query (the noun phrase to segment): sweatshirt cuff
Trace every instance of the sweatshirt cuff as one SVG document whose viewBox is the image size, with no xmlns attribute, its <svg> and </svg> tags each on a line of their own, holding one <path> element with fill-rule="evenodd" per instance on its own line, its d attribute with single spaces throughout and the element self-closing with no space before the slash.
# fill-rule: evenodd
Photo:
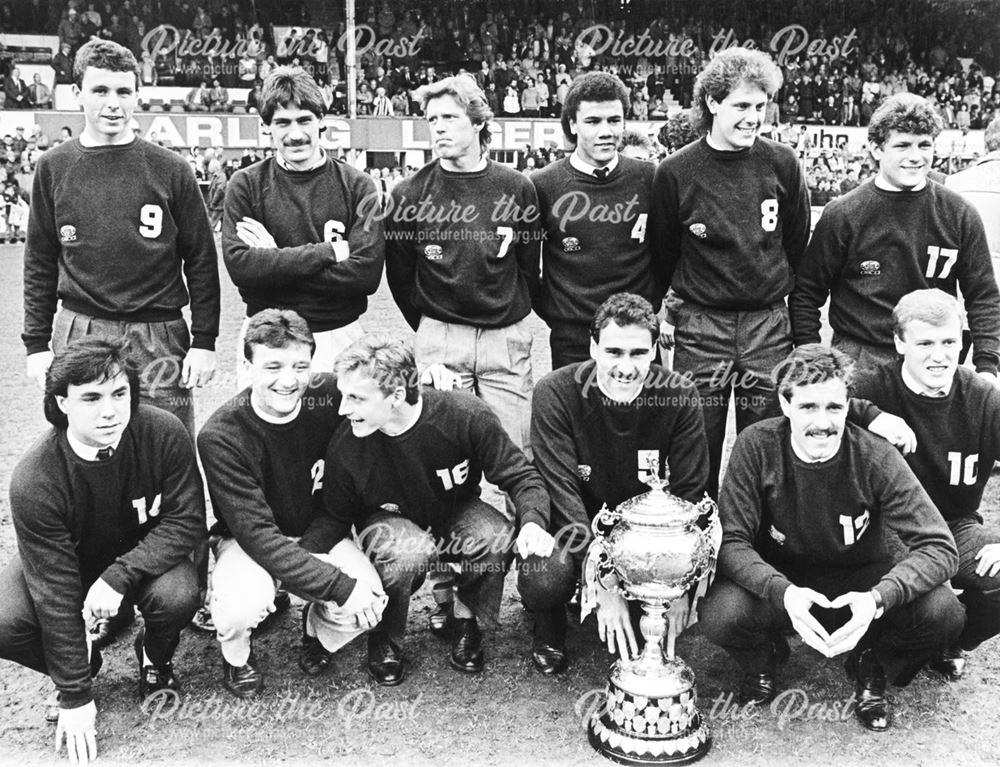
<svg viewBox="0 0 1000 767">
<path fill-rule="evenodd" d="M 998 362 L 989 355 L 984 355 L 976 359 L 974 357 L 975 368 L 977 373 L 988 373 L 996 376 L 998 372 Z"/>
<path fill-rule="evenodd" d="M 548 521 L 547 516 L 541 511 L 537 509 L 530 509 L 519 515 L 519 520 L 518 531 L 529 523 L 535 523 L 544 530 L 548 531 Z"/>
<path fill-rule="evenodd" d="M 339 605 L 343 605 L 349 598 L 357 583 L 357 579 L 353 578 L 342 571 L 340 575 L 335 582 L 331 594 L 331 599 Z"/>
<path fill-rule="evenodd" d="M 120 564 L 116 562 L 110 566 L 101 574 L 100 579 L 103 580 L 113 589 L 124 596 L 127 592 L 130 585 L 130 580 L 127 575 L 125 568 Z"/>
<path fill-rule="evenodd" d="M 84 690 L 70 693 L 63 690 L 59 690 L 59 707 L 62 709 L 75 709 L 87 705 L 93 701 L 92 687 L 89 680 Z"/>
<path fill-rule="evenodd" d="M 50 347 L 48 341 L 33 341 L 25 343 L 26 351 L 26 355 L 30 355 L 50 351 Z"/>
<path fill-rule="evenodd" d="M 791 581 L 785 577 L 780 575 L 773 576 L 767 585 L 765 593 L 766 599 L 777 609 L 784 610 L 784 594 L 788 587 L 793 585 Z"/>
<path fill-rule="evenodd" d="M 192 335 L 191 348 L 195 348 L 210 351 L 215 351 L 215 345 L 216 337 L 211 335 L 196 333 Z"/>
<path fill-rule="evenodd" d="M 886 612 L 900 604 L 902 600 L 902 592 L 898 585 L 892 581 L 887 579 L 883 579 L 876 584 L 873 590 L 878 591 L 882 598 L 884 610 Z"/>
</svg>

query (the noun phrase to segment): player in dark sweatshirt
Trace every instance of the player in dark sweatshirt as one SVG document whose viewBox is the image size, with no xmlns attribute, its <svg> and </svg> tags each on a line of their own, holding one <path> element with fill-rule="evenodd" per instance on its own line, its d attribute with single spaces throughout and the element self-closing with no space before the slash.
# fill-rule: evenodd
<svg viewBox="0 0 1000 767">
<path fill-rule="evenodd" d="M 829 320 L 834 332 L 833 344 L 855 358 L 863 368 L 897 360 L 892 335 L 892 309 L 902 296 L 914 290 L 937 287 L 954 296 L 960 288 L 967 309 L 976 369 L 995 378 L 1000 357 L 1000 299 L 983 224 L 976 209 L 959 195 L 927 178 L 933 158 L 934 140 L 941 130 L 941 119 L 925 99 L 906 93 L 893 96 L 879 107 L 869 125 L 869 142 L 880 169 L 876 178 L 829 204 L 818 222 L 799 272 L 790 301 L 796 345 L 819 341 L 821 306 L 830 298 Z"/>
<path fill-rule="evenodd" d="M 124 597 L 137 605 L 146 622 L 136 641 L 141 696 L 163 689 L 179 691 L 171 660 L 182 630 L 198 607 L 198 583 L 190 555 L 204 534 L 205 516 L 203 488 L 190 438 L 176 416 L 139 403 L 138 373 L 124 343 L 90 338 L 73 342 L 55 356 L 47 375 L 44 409 L 54 428 L 43 435 L 20 460 L 11 478 L 10 503 L 19 552 L 0 574 L 0 656 L 51 676 L 59 695 L 57 744 L 65 733 L 70 756 L 96 756 L 92 679 L 101 663 L 98 650 L 91 650 L 86 623 L 116 614 Z"/>
<path fill-rule="evenodd" d="M 471 78 L 451 77 L 422 88 L 415 96 L 423 106 L 438 157 L 394 187 L 386 215 L 386 272 L 392 294 L 406 321 L 416 330 L 415 355 L 421 372 L 433 365 L 443 365 L 459 375 L 461 388 L 474 390 L 492 407 L 518 448 L 527 444 L 532 384 L 531 334 L 525 322 L 538 289 L 540 232 L 537 195 L 526 176 L 488 159 L 490 111 L 484 95 Z"/>
<path fill-rule="evenodd" d="M 884 730 L 891 725 L 891 705 L 885 695 L 886 679 L 905 685 L 933 652 L 952 643 L 961 631 L 964 618 L 961 606 L 945 582 L 956 572 L 958 557 L 951 534 L 930 498 L 891 445 L 847 421 L 847 390 L 852 364 L 846 354 L 815 344 L 796 349 L 774 373 L 785 417 L 763 421 L 745 430 L 736 440 L 719 499 L 723 538 L 718 563 L 719 575 L 699 613 L 705 635 L 733 655 L 745 672 L 742 701 L 764 703 L 776 697 L 776 665 L 787 658 L 788 647 L 781 633 L 793 628 L 805 643 L 829 658 L 849 651 L 848 671 L 856 676 L 856 716 L 869 729 Z M 895 563 L 887 545 L 886 528 L 892 528 L 910 552 Z"/>
<path fill-rule="evenodd" d="M 965 674 L 965 652 L 1000 633 L 1000 536 L 986 529 L 979 509 L 992 466 L 1000 455 L 1000 393 L 991 382 L 958 365 L 962 341 L 962 312 L 956 299 L 936 289 L 914 291 L 902 298 L 893 311 L 895 345 L 904 360 L 865 371 L 852 385 L 852 395 L 869 400 L 874 406 L 904 419 L 916 435 L 916 448 L 906 455 L 906 461 L 943 516 L 956 540 L 960 561 L 951 585 L 962 590 L 960 601 L 966 606 L 966 626 L 955 644 L 932 658 L 931 667 L 954 680 Z"/>
<path fill-rule="evenodd" d="M 516 546 L 523 553 L 551 553 L 552 539 L 544 529 L 549 500 L 539 475 L 507 436 L 489 407 L 467 393 L 430 391 L 420 393 L 413 354 L 404 342 L 368 335 L 339 356 L 335 369 L 342 398 L 341 410 L 350 423 L 340 426 L 328 448 L 324 489 L 326 519 L 319 539 L 329 546 L 349 535 L 352 525 L 382 579 L 389 600 L 377 630 L 369 635 L 368 673 L 382 685 L 400 684 L 405 672 L 401 650 L 410 597 L 437 563 L 452 562 L 460 565 L 454 611 L 455 636 L 449 662 L 460 671 L 481 672 L 484 662 L 479 620 L 492 627 L 498 617 L 505 573 L 511 559 L 512 524 L 497 510 L 480 499 L 480 482 L 484 477 L 508 494 L 516 511 L 519 532 Z"/>
<path fill-rule="evenodd" d="M 533 663 L 545 675 L 558 673 L 565 668 L 566 605 L 574 591 L 591 536 L 591 522 L 603 505 L 610 509 L 650 488 L 644 484 L 652 461 L 660 478 L 669 474 L 669 492 L 691 502 L 702 500 L 708 475 L 707 449 L 697 389 L 680 375 L 652 363 L 660 327 L 650 304 L 638 295 L 620 294 L 608 298 L 598 309 L 593 320 L 592 360 L 554 370 L 538 383 L 532 399 L 532 441 L 534 461 L 549 493 L 552 511 L 546 528 L 559 539 L 556 551 L 543 561 L 528 559 L 519 573 L 518 586 L 524 604 L 535 616 Z M 597 617 L 601 639 L 609 635 L 623 657 L 627 646 L 636 647 L 636 637 L 623 599 L 603 590 L 599 593 Z"/>
<path fill-rule="evenodd" d="M 80 137 L 43 153 L 36 168 L 24 261 L 24 342 L 28 355 L 28 375 L 41 383 L 52 355 L 62 344 L 86 334 L 115 338 L 134 333 L 143 340 L 136 348 L 143 400 L 177 414 L 193 436 L 194 418 L 189 388 L 207 384 L 215 370 L 214 346 L 219 326 L 220 299 L 216 249 L 204 202 L 190 166 L 177 154 L 135 137 L 129 123 L 137 99 L 138 66 L 131 51 L 110 41 L 90 41 L 77 54 L 75 75 L 87 125 Z M 191 335 L 181 310 L 190 303 Z M 63 306 L 52 327 L 58 300 Z"/>
<path fill-rule="evenodd" d="M 734 392 L 737 432 L 756 421 L 779 413 L 769 374 L 792 348 L 791 327 L 785 302 L 808 239 L 810 218 L 807 190 L 800 166 L 792 149 L 757 135 L 764 118 L 764 109 L 781 84 L 781 72 L 765 53 L 734 47 L 713 58 L 695 82 L 693 110 L 706 136 L 666 158 L 654 174 L 650 237 L 655 262 L 661 264 L 671 291 L 667 298 L 668 320 L 663 340 L 675 344 L 674 369 L 691 374 L 702 396 L 710 459 L 709 493 L 716 496 L 730 398 Z"/>
<path fill-rule="evenodd" d="M 327 619 L 338 606 L 352 628 L 355 615 L 371 605 L 376 591 L 381 593 L 375 573 L 364 559 L 363 573 L 349 572 L 341 555 L 351 542 L 336 550 L 318 541 L 313 526 L 321 520 L 326 447 L 340 421 L 340 396 L 330 376 L 311 373 L 312 336 L 305 321 L 290 310 L 267 309 L 256 314 L 247 325 L 245 363 L 250 370 L 251 386 L 211 415 L 197 440 L 218 524 L 212 529 L 218 536 L 212 595 L 212 612 L 224 660 L 224 686 L 237 697 L 248 698 L 259 694 L 264 682 L 252 649 L 251 632 L 273 608 L 277 581 L 286 590 L 316 605 L 304 613 L 304 636 L 300 664 L 308 674 L 318 674 L 330 665 L 332 653 L 344 643 Z"/>
<path fill-rule="evenodd" d="M 275 148 L 275 156 L 236 172 L 227 188 L 223 229 L 223 255 L 230 275 L 245 302 L 248 317 L 265 308 L 288 308 L 307 320 L 317 345 L 312 369 L 330 372 L 335 355 L 361 335 L 358 319 L 367 309 L 367 296 L 375 292 L 381 279 L 385 242 L 378 194 L 370 176 L 328 156 L 319 143 L 325 109 L 320 88 L 305 70 L 280 67 L 270 73 L 264 83 L 259 110 Z"/>
<path fill-rule="evenodd" d="M 611 295 L 624 292 L 638 294 L 658 308 L 662 300 L 663 278 L 652 261 L 647 230 L 654 165 L 620 155 L 618 148 L 630 103 L 628 90 L 617 76 L 593 71 L 576 78 L 567 93 L 562 113 L 564 135 L 575 147 L 571 155 L 530 174 L 538 196 L 544 231 L 541 290 L 534 309 L 549 325 L 553 369 L 589 359 L 590 324 L 598 307 Z"/>
</svg>

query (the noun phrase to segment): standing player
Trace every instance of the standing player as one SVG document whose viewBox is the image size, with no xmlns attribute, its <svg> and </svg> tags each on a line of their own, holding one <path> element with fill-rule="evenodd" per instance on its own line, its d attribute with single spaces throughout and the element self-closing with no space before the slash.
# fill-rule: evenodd
<svg viewBox="0 0 1000 767">
<path fill-rule="evenodd" d="M 793 314 L 796 345 L 819 341 L 821 306 L 830 298 L 829 320 L 834 332 L 833 345 L 856 359 L 861 369 L 896 360 L 897 353 L 893 342 L 892 309 L 902 296 L 914 290 L 937 287 L 954 296 L 960 288 L 966 304 L 976 370 L 995 378 L 1000 360 L 1000 299 L 983 224 L 973 205 L 954 192 L 927 178 L 933 158 L 934 140 L 941 130 L 942 120 L 924 98 L 904 92 L 888 98 L 873 115 L 868 130 L 871 154 L 879 164 L 878 176 L 830 203 L 823 211 L 798 274 L 789 305 Z"/>
<path fill-rule="evenodd" d="M 248 319 L 263 308 L 291 308 L 308 322 L 317 347 L 312 369 L 330 372 L 335 356 L 363 333 L 357 320 L 367 308 L 367 297 L 378 288 L 384 261 L 384 236 L 381 216 L 367 215 L 367 209 L 377 201 L 377 191 L 369 176 L 327 155 L 319 143 L 325 109 L 322 94 L 312 77 L 300 68 L 278 67 L 264 81 L 259 109 L 260 117 L 270 133 L 276 156 L 235 172 L 227 188 L 223 224 L 223 256 L 230 275 L 244 300 Z M 242 353 L 242 339 L 238 343 L 238 358 Z"/>
<path fill-rule="evenodd" d="M 781 71 L 765 53 L 734 47 L 715 56 L 697 78 L 694 89 L 692 113 L 704 137 L 663 160 L 654 177 L 650 240 L 655 259 L 662 262 L 670 289 L 664 341 L 673 335 L 675 370 L 692 375 L 701 395 L 710 460 L 709 493 L 716 496 L 730 399 L 734 391 L 737 432 L 756 421 L 779 413 L 769 372 L 791 349 L 791 329 L 785 301 L 809 236 L 810 213 L 806 186 L 794 150 L 758 135 L 766 106 L 781 85 Z"/>
<path fill-rule="evenodd" d="M 303 643 L 298 665 L 309 675 L 319 674 L 330 665 L 332 653 L 362 630 L 376 623 L 385 601 L 374 569 L 350 541 L 317 547 L 313 527 L 320 523 L 327 443 L 342 419 L 337 413 L 341 399 L 330 377 L 320 374 L 310 383 L 314 342 L 305 320 L 289 310 L 264 309 L 247 322 L 243 360 L 251 380 L 250 389 L 218 408 L 198 435 L 198 445 L 218 523 L 213 531 L 220 536 L 213 575 L 212 612 L 223 657 L 223 684 L 235 697 L 255 697 L 265 684 L 252 648 L 252 631 L 275 607 L 276 583 L 310 602 L 303 613 Z"/>
<path fill-rule="evenodd" d="M 190 555 L 203 534 L 205 522 L 204 494 L 191 439 L 176 416 L 139 403 L 138 375 L 124 342 L 86 337 L 68 345 L 57 353 L 47 372 L 43 411 L 53 427 L 21 458 L 10 480 L 11 511 L 19 552 L 0 574 L 0 656 L 49 675 L 58 689 L 57 749 L 65 735 L 71 763 L 96 758 L 96 708 L 91 687 L 102 658 L 88 640 L 86 622 L 115 615 L 124 597 L 137 604 L 145 620 L 135 642 L 141 697 L 162 690 L 179 691 L 171 662 L 181 631 L 198 607 L 198 583 Z"/>
<path fill-rule="evenodd" d="M 519 574 L 518 585 L 524 605 L 536 615 L 532 660 L 540 672 L 549 676 L 565 669 L 566 606 L 580 576 L 593 518 L 605 504 L 609 509 L 648 489 L 643 483 L 652 460 L 662 478 L 669 467 L 670 492 L 693 503 L 702 499 L 708 474 L 708 454 L 697 389 L 678 374 L 652 364 L 660 327 L 650 304 L 638 295 L 616 294 L 600 305 L 592 321 L 590 353 L 592 360 L 557 369 L 539 381 L 533 396 L 532 437 L 534 460 L 551 499 L 552 514 L 547 528 L 562 539 L 557 551 L 544 561 L 529 560 Z M 597 586 L 598 635 L 623 657 L 638 647 L 625 598 Z M 566 533 L 577 529 L 582 535 L 571 540 Z"/>
<path fill-rule="evenodd" d="M 852 387 L 852 395 L 868 400 L 875 406 L 904 419 L 916 433 L 916 448 L 906 456 L 906 461 L 947 522 L 957 545 L 960 560 L 958 571 L 951 581 L 966 609 L 966 624 L 956 643 L 933 657 L 931 667 L 954 680 L 965 673 L 965 653 L 1000 633 L 1000 535 L 985 530 L 980 510 L 983 493 L 992 468 L 1000 454 L 1000 394 L 991 383 L 958 364 L 962 334 L 961 308 L 956 299 L 937 289 L 918 290 L 903 296 L 893 311 L 894 343 L 904 361 L 884 364 L 858 377 Z"/>
<path fill-rule="evenodd" d="M 139 367 L 142 400 L 176 414 L 194 437 L 194 414 L 190 388 L 207 384 L 214 373 L 220 302 L 216 251 L 202 195 L 189 165 L 174 153 L 136 137 L 129 125 L 137 99 L 139 68 L 131 51 L 111 41 L 91 41 L 80 48 L 74 63 L 74 92 L 84 112 L 85 127 L 78 140 L 67 141 L 42 155 L 35 172 L 24 267 L 25 342 L 28 375 L 41 384 L 54 352 L 80 336 L 132 337 Z M 190 300 L 191 334 L 181 312 Z M 63 304 L 53 326 L 53 317 L 59 300 Z"/>
<path fill-rule="evenodd" d="M 351 346 L 338 359 L 334 370 L 342 397 L 341 410 L 350 423 L 340 426 L 327 451 L 324 497 L 328 518 L 323 546 L 331 545 L 347 537 L 353 524 L 381 579 L 389 599 L 381 620 L 369 637 L 367 671 L 379 685 L 398 685 L 406 674 L 402 647 L 411 595 L 440 563 L 449 562 L 460 565 L 454 609 L 454 636 L 449 661 L 454 668 L 467 673 L 479 673 L 485 665 L 479 621 L 490 627 L 498 618 L 505 574 L 511 558 L 512 525 L 500 512 L 480 499 L 480 483 L 484 476 L 511 496 L 519 524 L 517 547 L 522 555 L 549 556 L 554 541 L 541 524 L 547 518 L 549 501 L 539 476 L 509 438 L 493 412 L 480 400 L 461 392 L 420 391 L 413 354 L 404 342 L 368 335 Z"/>
<path fill-rule="evenodd" d="M 526 320 L 539 285 L 538 202 L 533 186 L 524 175 L 490 160 L 487 153 L 492 116 L 484 95 L 470 76 L 454 76 L 420 88 L 414 96 L 422 104 L 438 158 L 398 184 L 391 195 L 387 227 L 386 269 L 391 292 L 406 321 L 417 331 L 415 349 L 417 364 L 422 373 L 437 362 L 459 375 L 461 388 L 475 391 L 493 409 L 517 447 L 527 447 L 532 384 L 531 335 Z"/>
<path fill-rule="evenodd" d="M 553 369 L 588 359 L 591 340 L 589 330 L 595 311 L 608 296 L 621 292 L 637 293 L 658 308 L 662 298 L 662 277 L 655 270 L 646 236 L 654 165 L 620 155 L 618 149 L 630 103 L 629 92 L 619 78 L 606 73 L 593 72 L 580 75 L 569 88 L 561 117 L 565 137 L 576 146 L 572 154 L 530 175 L 537 192 L 545 235 L 542 260 L 542 283 L 536 310 L 549 326 Z"/>
</svg>

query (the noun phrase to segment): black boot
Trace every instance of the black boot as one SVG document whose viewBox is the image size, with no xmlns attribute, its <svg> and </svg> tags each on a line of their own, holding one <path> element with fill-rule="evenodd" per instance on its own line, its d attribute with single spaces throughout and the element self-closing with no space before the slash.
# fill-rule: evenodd
<svg viewBox="0 0 1000 767">
<path fill-rule="evenodd" d="M 535 611 L 535 619 L 534 636 L 531 656 L 536 669 L 545 676 L 552 676 L 563 672 L 567 666 L 567 657 L 565 649 L 565 641 L 567 621 L 566 609 L 562 604 L 554 608 Z"/>
<path fill-rule="evenodd" d="M 768 655 L 764 667 L 758 672 L 749 672 L 745 674 L 741 685 L 739 701 L 743 705 L 752 703 L 762 705 L 773 701 L 777 694 L 777 667 L 787 661 L 790 655 L 790 648 L 784 636 L 776 633 L 768 637 Z"/>
<path fill-rule="evenodd" d="M 856 685 L 855 700 L 855 715 L 865 728 L 878 732 L 886 731 L 892 723 L 891 705 L 886 695 L 886 674 L 873 649 L 868 648 L 858 653 L 852 653 L 847 662 L 848 675 L 854 677 Z"/>
</svg>

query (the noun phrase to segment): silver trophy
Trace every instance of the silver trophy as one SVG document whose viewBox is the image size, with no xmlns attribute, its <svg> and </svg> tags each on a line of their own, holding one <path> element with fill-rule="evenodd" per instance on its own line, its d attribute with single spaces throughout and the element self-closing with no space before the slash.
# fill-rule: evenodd
<svg viewBox="0 0 1000 767">
<path fill-rule="evenodd" d="M 642 603 L 640 630 L 645 640 L 644 650 L 636 659 L 615 661 L 608 676 L 607 702 L 592 715 L 588 725 L 589 743 L 605 757 L 628 765 L 683 764 L 698 760 L 708 752 L 711 744 L 710 730 L 698 710 L 694 673 L 684 661 L 674 655 L 674 636 L 683 627 L 670 631 L 666 649 L 662 647 L 671 602 L 685 596 L 693 585 L 714 568 L 719 542 L 719 522 L 716 504 L 707 495 L 696 505 L 667 493 L 667 481 L 659 478 L 655 460 L 650 462 L 648 483 L 652 489 L 622 503 L 613 512 L 604 507 L 591 522 L 596 540 L 590 556 L 597 556 L 597 577 L 603 587 Z M 611 574 L 617 575 L 619 585 L 606 583 Z"/>
</svg>

